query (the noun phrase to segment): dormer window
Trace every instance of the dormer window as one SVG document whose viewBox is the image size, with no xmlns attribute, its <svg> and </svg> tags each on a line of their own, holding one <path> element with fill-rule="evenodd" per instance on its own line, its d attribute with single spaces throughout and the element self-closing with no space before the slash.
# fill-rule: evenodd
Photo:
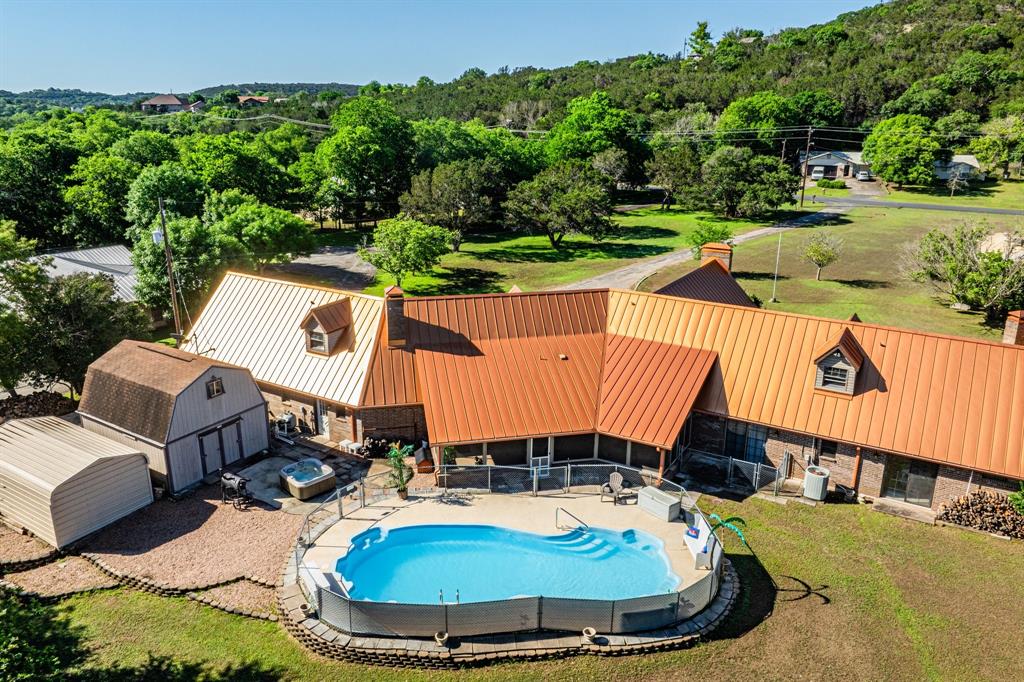
<svg viewBox="0 0 1024 682">
<path fill-rule="evenodd" d="M 863 353 L 856 339 L 849 328 L 844 328 L 841 333 L 834 337 L 815 354 L 814 362 L 816 366 L 815 379 L 815 388 L 821 390 L 853 396 L 855 392 L 856 377 L 864 359 Z"/>
<path fill-rule="evenodd" d="M 327 335 L 320 331 L 310 330 L 308 333 L 308 341 L 307 346 L 310 351 L 326 354 L 328 352 L 327 341 Z"/>
<path fill-rule="evenodd" d="M 319 355 L 330 355 L 336 352 L 346 338 L 351 343 L 351 326 L 352 320 L 351 303 L 348 296 L 332 302 L 311 308 L 302 321 L 300 326 L 305 335 L 305 343 L 307 352 Z"/>
</svg>

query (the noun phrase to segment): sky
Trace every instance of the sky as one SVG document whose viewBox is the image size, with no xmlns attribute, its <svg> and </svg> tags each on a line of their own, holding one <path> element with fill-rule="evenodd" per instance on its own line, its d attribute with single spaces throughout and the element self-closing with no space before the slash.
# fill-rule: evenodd
<svg viewBox="0 0 1024 682">
<path fill-rule="evenodd" d="M 423 74 L 439 82 L 453 79 L 472 66 L 492 73 L 502 66 L 554 67 L 572 64 L 582 59 L 603 60 L 651 51 L 669 54 L 679 51 L 698 20 L 708 20 L 715 37 L 736 26 L 771 31 L 827 21 L 841 13 L 874 4 L 875 0 L 639 0 L 628 2 L 605 0 L 376 1 L 128 0 L 112 1 L 0 0 L 0 89 L 20 91 L 36 88 L 73 88 L 117 94 L 128 92 L 185 92 L 219 84 L 257 82 L 336 82 L 362 84 L 371 81 L 413 83 Z"/>
</svg>

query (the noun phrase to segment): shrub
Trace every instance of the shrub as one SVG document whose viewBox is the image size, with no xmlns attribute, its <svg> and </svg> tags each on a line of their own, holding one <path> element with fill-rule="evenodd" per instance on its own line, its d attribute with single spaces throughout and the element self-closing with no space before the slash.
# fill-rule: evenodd
<svg viewBox="0 0 1024 682">
<path fill-rule="evenodd" d="M 1024 515 L 1024 481 L 1020 485 L 1020 490 L 1008 495 L 1008 499 L 1013 507 L 1019 514 Z"/>
<path fill-rule="evenodd" d="M 816 183 L 817 186 L 824 189 L 845 189 L 847 186 L 844 180 L 819 179 Z"/>
</svg>

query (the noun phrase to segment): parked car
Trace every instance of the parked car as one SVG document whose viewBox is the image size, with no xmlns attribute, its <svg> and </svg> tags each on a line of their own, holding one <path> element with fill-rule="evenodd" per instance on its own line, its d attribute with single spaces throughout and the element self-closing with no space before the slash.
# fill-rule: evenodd
<svg viewBox="0 0 1024 682">
<path fill-rule="evenodd" d="M 813 168 L 810 176 L 812 180 L 820 180 L 824 178 L 825 174 L 825 168 L 822 166 L 818 166 Z"/>
<path fill-rule="evenodd" d="M 856 177 L 857 181 L 869 181 L 872 179 L 869 171 L 864 170 L 857 172 Z"/>
</svg>

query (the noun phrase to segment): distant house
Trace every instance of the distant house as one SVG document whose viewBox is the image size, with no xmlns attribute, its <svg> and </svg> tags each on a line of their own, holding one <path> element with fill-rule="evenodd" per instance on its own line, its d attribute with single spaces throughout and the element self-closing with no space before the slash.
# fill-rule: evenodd
<svg viewBox="0 0 1024 682">
<path fill-rule="evenodd" d="M 153 97 L 141 104 L 141 111 L 153 111 L 159 113 L 165 113 L 180 112 L 188 109 L 190 105 L 187 97 L 171 94 L 164 94 Z"/>
<path fill-rule="evenodd" d="M 55 277 L 79 273 L 100 274 L 109 276 L 113 279 L 116 296 L 125 301 L 136 301 L 134 289 L 137 281 L 130 250 L 124 245 L 116 244 L 107 246 L 47 253 L 42 255 L 51 259 L 51 266 L 44 271 L 51 277 Z"/>
<path fill-rule="evenodd" d="M 187 108 L 188 111 L 193 113 L 201 111 L 206 105 L 205 101 L 201 100 L 197 100 L 197 101 L 190 104 Z"/>
<path fill-rule="evenodd" d="M 870 171 L 870 165 L 862 158 L 862 152 L 856 151 L 832 151 L 824 151 L 812 152 L 808 158 L 806 167 L 808 176 L 812 173 L 816 167 L 824 168 L 824 177 L 829 179 L 853 177 L 860 171 Z M 800 160 L 801 170 L 804 166 L 804 152 L 800 153 Z"/>
<path fill-rule="evenodd" d="M 262 106 L 269 102 L 269 97 L 263 96 L 242 95 L 237 97 L 239 106 L 244 107 Z"/>
<path fill-rule="evenodd" d="M 957 172 L 961 178 L 971 180 L 984 180 L 986 175 L 982 170 L 979 162 L 974 155 L 966 154 L 957 154 L 952 156 L 949 160 L 939 160 L 935 161 L 935 175 L 938 180 L 947 180 Z"/>
</svg>

